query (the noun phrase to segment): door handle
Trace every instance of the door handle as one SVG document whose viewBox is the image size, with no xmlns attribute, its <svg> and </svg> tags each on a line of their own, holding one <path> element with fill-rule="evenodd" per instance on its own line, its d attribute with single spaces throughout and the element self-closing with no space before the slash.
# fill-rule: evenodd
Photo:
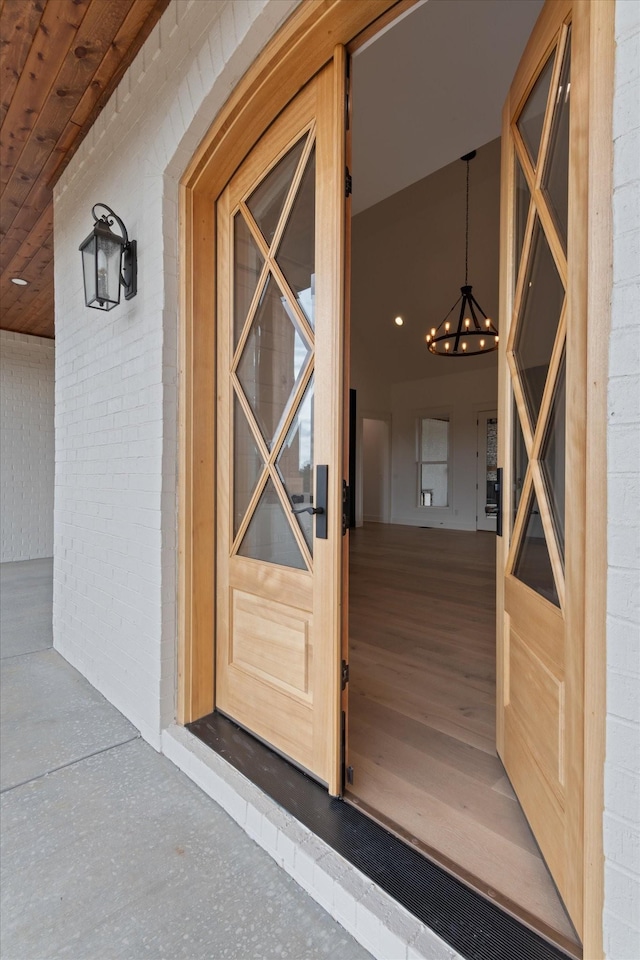
<svg viewBox="0 0 640 960">
<path fill-rule="evenodd" d="M 496 505 L 497 509 L 496 520 L 496 534 L 501 537 L 503 533 L 503 525 L 502 510 L 503 498 L 502 494 L 503 488 L 503 468 L 497 468 L 497 480 L 494 485 L 496 497 Z"/>
<path fill-rule="evenodd" d="M 307 513 L 316 516 L 315 529 L 315 535 L 316 539 L 327 539 L 327 512 L 328 490 L 328 464 L 316 465 L 316 471 L 315 498 L 316 506 L 310 505 L 298 507 L 292 506 L 292 513 L 298 515 Z"/>
</svg>

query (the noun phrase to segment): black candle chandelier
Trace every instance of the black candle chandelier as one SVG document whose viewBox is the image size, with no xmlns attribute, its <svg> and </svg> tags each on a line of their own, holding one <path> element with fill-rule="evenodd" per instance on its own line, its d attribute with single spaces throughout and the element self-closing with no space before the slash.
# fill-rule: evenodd
<svg viewBox="0 0 640 960">
<path fill-rule="evenodd" d="M 498 330 L 479 305 L 472 292 L 472 286 L 468 284 L 469 214 L 469 163 L 477 155 L 475 150 L 460 158 L 467 164 L 466 179 L 466 222 L 465 245 L 465 282 L 461 288 L 461 295 L 438 327 L 431 330 L 425 338 L 430 352 L 437 355 L 459 357 L 470 356 L 488 352 L 497 349 L 499 340 Z M 458 319 L 449 319 L 459 305 Z"/>
</svg>

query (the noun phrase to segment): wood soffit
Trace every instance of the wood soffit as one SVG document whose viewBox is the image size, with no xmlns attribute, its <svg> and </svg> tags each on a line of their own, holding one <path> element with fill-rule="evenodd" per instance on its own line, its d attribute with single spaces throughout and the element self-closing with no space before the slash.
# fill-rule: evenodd
<svg viewBox="0 0 640 960">
<path fill-rule="evenodd" d="M 53 338 L 54 334 L 53 245 L 53 187 L 167 6 L 170 0 L 0 0 L 0 275 L 1 329 Z M 20 277 L 28 281 L 27 287 L 11 283 L 11 277 Z"/>
</svg>

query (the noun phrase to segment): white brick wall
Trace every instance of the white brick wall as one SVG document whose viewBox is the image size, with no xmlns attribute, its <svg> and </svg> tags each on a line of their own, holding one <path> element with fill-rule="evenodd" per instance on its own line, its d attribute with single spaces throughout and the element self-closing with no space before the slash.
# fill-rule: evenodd
<svg viewBox="0 0 640 960">
<path fill-rule="evenodd" d="M 616 69 L 614 111 L 614 185 L 613 208 L 614 242 L 611 349 L 610 354 L 608 449 L 608 544 L 607 699 L 608 705 L 604 832 L 606 865 L 604 931 L 606 956 L 612 960 L 638 960 L 640 956 L 640 315 L 638 307 L 640 300 L 640 1 L 618 0 L 616 7 Z"/>
<path fill-rule="evenodd" d="M 54 344 L 52 340 L 0 330 L 0 562 L 25 560 L 53 556 L 54 434 Z"/>
<path fill-rule="evenodd" d="M 57 185 L 54 198 L 57 367 L 56 372 L 56 441 L 57 445 L 54 588 L 54 645 L 159 748 L 161 729 L 175 717 L 175 677 L 177 334 L 177 210 L 179 177 L 231 89 L 295 4 L 296 0 L 173 0 Z M 91 206 L 101 200 L 113 208 L 126 223 L 130 236 L 139 242 L 138 297 L 106 314 L 84 308 L 79 244 L 92 228 Z"/>
</svg>

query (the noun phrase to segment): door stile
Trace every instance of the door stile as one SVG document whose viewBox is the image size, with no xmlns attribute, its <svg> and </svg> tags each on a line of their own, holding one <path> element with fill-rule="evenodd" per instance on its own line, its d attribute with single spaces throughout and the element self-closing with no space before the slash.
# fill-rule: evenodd
<svg viewBox="0 0 640 960">
<path fill-rule="evenodd" d="M 567 691 L 567 806 L 571 813 L 568 826 L 568 847 L 580 860 L 580 874 L 572 872 L 567 896 L 575 911 L 574 922 L 581 935 L 584 927 L 584 896 L 585 702 L 584 698 L 585 610 L 585 542 L 587 509 L 586 473 L 587 405 L 588 257 L 589 208 L 588 203 L 589 151 L 590 8 L 598 4 L 576 3 L 572 25 L 572 74 L 585 78 L 583 82 L 572 86 L 572 104 L 569 163 L 569 217 L 567 243 L 574 265 L 567 285 L 567 308 L 573 323 L 567 325 L 566 356 L 567 402 L 567 437 L 566 444 L 567 472 L 566 525 L 565 576 L 567 599 L 565 615 L 567 636 L 581 641 L 569 644 L 565 664 Z"/>
<path fill-rule="evenodd" d="M 216 252 L 216 234 L 212 197 L 185 190 L 182 186 L 184 215 L 181 225 L 181 238 L 183 249 L 189 246 L 192 266 L 182 292 L 182 304 L 186 315 L 208 318 L 208 322 L 181 324 L 180 419 L 183 440 L 180 461 L 181 514 L 180 533 L 180 601 L 182 605 L 184 641 L 181 645 L 180 667 L 184 682 L 179 693 L 178 716 L 183 723 L 213 711 L 214 705 L 213 681 L 215 656 L 213 645 L 202 643 L 200 638 L 208 633 L 214 618 L 215 542 L 212 536 L 216 520 L 214 499 L 211 495 L 210 478 L 214 474 L 216 433 L 215 416 L 216 352 L 216 301 L 214 288 L 194 282 L 197 275 L 211 275 Z"/>
<path fill-rule="evenodd" d="M 329 793 L 339 796 L 342 788 L 341 751 L 341 668 L 343 589 L 342 487 L 344 472 L 343 446 L 344 440 L 345 345 L 344 318 L 345 193 L 344 189 L 345 145 L 344 107 L 346 92 L 346 49 L 340 44 L 334 50 L 332 71 L 325 70 L 320 77 L 318 123 L 318 161 L 331 173 L 318 183 L 317 268 L 319 282 L 325 286 L 322 299 L 328 313 L 317 318 L 317 326 L 322 322 L 330 334 L 316 341 L 316 362 L 318 373 L 317 393 L 326 397 L 327 409 L 319 412 L 316 463 L 329 463 L 328 520 L 328 538 L 316 541 L 315 548 L 323 561 L 319 566 L 314 618 L 320 636 L 331 637 L 331 642 L 322 645 L 320 654 L 325 662 L 326 675 L 331 678 L 331 694 L 323 704 L 316 749 L 325 756 Z"/>
<path fill-rule="evenodd" d="M 510 283 L 510 265 L 515 258 L 515 229 L 510 204 L 515 191 L 514 149 L 510 138 L 502 136 L 501 144 L 500 239 L 499 268 L 499 295 L 500 337 L 498 347 L 498 463 L 503 468 L 500 508 L 502 512 L 502 536 L 496 536 L 496 747 L 499 755 L 504 757 L 504 708 L 508 693 L 509 671 L 505 669 L 509 633 L 508 616 L 505 611 L 505 582 L 504 573 L 511 540 L 513 484 L 513 466 L 510 445 L 507 441 L 513 434 L 511 389 L 506 354 L 506 344 L 510 333 L 514 292 Z M 503 107 L 502 130 L 506 129 L 509 121 L 509 101 Z"/>
<path fill-rule="evenodd" d="M 607 481 L 607 389 L 612 283 L 613 105 L 615 40 L 614 33 L 615 4 L 592 4 L 590 13 L 589 57 L 589 142 L 588 199 L 589 221 L 587 258 L 588 296 L 587 402 L 585 414 L 588 425 L 586 443 L 586 490 L 599 490 L 606 499 Z M 584 935 L 585 956 L 603 956 L 602 917 L 604 897 L 604 862 L 602 828 L 604 804 L 604 784 L 606 693 L 606 607 L 607 517 L 599 502 L 588 507 L 585 528 L 585 678 L 585 741 L 584 856 L 585 860 Z"/>
<path fill-rule="evenodd" d="M 219 318 L 225 316 L 225 306 L 232 301 L 231 265 L 232 259 L 232 243 L 229 225 L 231 215 L 228 190 L 218 198 L 215 208 L 217 228 L 216 269 L 216 288 L 217 296 L 216 319 L 217 338 L 216 347 L 217 364 L 216 377 L 216 448 L 218 452 L 216 459 L 215 505 L 216 523 L 215 615 L 216 619 L 216 635 L 229 633 L 229 604 L 227 600 L 229 577 L 229 563 L 228 552 L 219 549 L 219 545 L 229 543 L 233 538 L 233 517 L 231 503 L 232 482 L 230 456 L 224 462 L 219 452 L 231 450 L 231 413 L 233 402 L 231 379 L 221 375 L 221 358 L 226 358 L 231 350 L 231 324 L 219 322 Z M 214 666 L 214 703 L 218 698 L 218 670 Z"/>
<path fill-rule="evenodd" d="M 343 403 L 343 438 L 342 461 L 343 490 L 347 489 L 350 503 L 356 492 L 350 489 L 351 464 L 350 460 L 351 452 L 355 447 L 355 438 L 351 438 L 351 429 L 355 427 L 351 419 L 351 382 L 350 378 L 351 364 L 351 253 L 352 233 L 351 210 L 351 191 L 345 182 L 344 248 L 343 336 L 344 352 L 343 368 L 344 372 Z M 342 544 L 342 612 L 341 635 L 341 762 L 340 766 L 341 792 L 344 792 L 349 764 L 349 685 L 348 680 L 349 658 L 349 609 L 350 529 L 348 525 L 343 531 Z M 351 52 L 347 52 L 346 65 L 344 118 L 345 138 L 345 176 L 350 174 L 352 167 L 352 137 Z M 342 668 L 344 662 L 347 672 L 347 682 L 343 682 Z"/>
</svg>

